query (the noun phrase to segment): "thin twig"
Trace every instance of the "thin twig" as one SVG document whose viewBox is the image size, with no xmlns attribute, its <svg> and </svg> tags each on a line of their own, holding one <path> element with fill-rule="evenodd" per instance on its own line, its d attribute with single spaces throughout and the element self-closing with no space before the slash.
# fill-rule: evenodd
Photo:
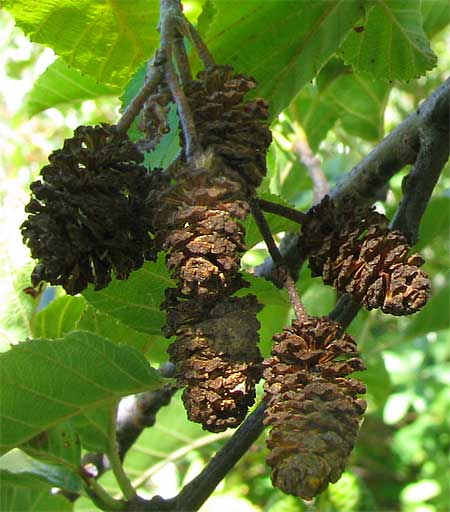
<svg viewBox="0 0 450 512">
<path fill-rule="evenodd" d="M 118 131 L 123 133 L 127 131 L 141 110 L 146 100 L 155 90 L 158 85 L 162 80 L 163 76 L 162 62 L 159 54 L 157 51 L 153 64 L 149 65 L 150 70 L 148 73 L 147 78 L 142 88 L 128 105 L 117 124 L 116 127 Z"/>
<path fill-rule="evenodd" d="M 258 204 L 260 208 L 264 211 L 282 216 L 297 223 L 302 224 L 307 219 L 307 215 L 304 213 L 289 207 L 269 201 L 262 199 L 257 199 Z"/>
<path fill-rule="evenodd" d="M 380 191 L 389 181 L 392 176 L 408 164 L 412 164 L 416 161 L 420 148 L 420 133 L 425 125 L 434 125 L 437 129 L 432 133 L 435 140 L 436 148 L 443 148 L 448 147 L 449 133 L 449 123 L 445 121 L 448 115 L 448 99 L 450 92 L 450 77 L 443 83 L 422 103 L 420 107 L 387 136 L 358 164 L 331 190 L 330 195 L 338 205 L 346 197 L 351 197 L 355 204 L 368 206 L 373 203 Z M 298 251 L 298 235 L 291 237 L 282 254 L 286 261 L 297 261 L 297 272 L 303 263 Z M 254 270 L 258 275 L 273 280 L 276 263 L 268 257 L 265 262 Z M 295 269 L 290 265 L 291 274 L 295 273 Z"/>
<path fill-rule="evenodd" d="M 192 24 L 186 19 L 184 25 L 187 35 L 194 45 L 199 56 L 205 68 L 214 67 L 215 65 L 215 61 L 213 57 L 208 48 L 201 37 L 198 32 Z"/>
<path fill-rule="evenodd" d="M 256 223 L 263 237 L 268 249 L 270 255 L 277 266 L 278 274 L 282 282 L 288 293 L 289 297 L 297 318 L 301 322 L 306 320 L 309 316 L 298 294 L 296 287 L 289 270 L 285 264 L 282 256 L 274 240 L 269 226 L 256 200 L 252 200 L 250 203 L 252 213 Z"/>
<path fill-rule="evenodd" d="M 192 73 L 189 61 L 188 56 L 182 35 L 178 33 L 174 38 L 173 47 L 173 51 L 179 74 L 183 85 L 187 83 L 192 80 Z"/>
<path fill-rule="evenodd" d="M 119 456 L 118 445 L 116 435 L 116 428 L 117 406 L 112 413 L 111 418 L 111 423 L 112 423 L 108 442 L 109 446 L 108 455 L 112 470 L 122 492 L 124 496 L 127 500 L 133 500 L 136 496 L 136 492 L 124 470 L 121 460 Z"/>
<path fill-rule="evenodd" d="M 165 55 L 165 78 L 177 108 L 178 113 L 185 141 L 185 152 L 187 160 L 192 160 L 199 147 L 196 129 L 191 110 L 172 61 L 173 51 L 173 39 L 179 37 L 180 29 L 183 25 L 185 19 L 182 12 L 179 0 L 161 0 L 161 15 L 159 27 L 161 38 L 161 46 Z"/>
<path fill-rule="evenodd" d="M 183 511 L 191 511 L 198 510 L 214 490 L 217 486 L 257 439 L 264 429 L 263 422 L 265 407 L 265 403 L 261 403 L 249 416 L 224 446 L 211 460 L 206 468 L 195 478 L 189 484 L 188 483 L 174 500 L 176 505 L 172 510 Z"/>
</svg>

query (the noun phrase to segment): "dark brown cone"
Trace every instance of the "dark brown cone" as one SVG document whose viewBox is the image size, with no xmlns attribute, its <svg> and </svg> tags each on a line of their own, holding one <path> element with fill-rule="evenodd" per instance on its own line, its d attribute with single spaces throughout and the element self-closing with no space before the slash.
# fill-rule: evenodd
<svg viewBox="0 0 450 512">
<path fill-rule="evenodd" d="M 397 231 L 391 231 L 385 216 L 370 209 L 355 209 L 348 204 L 338 210 L 327 195 L 322 202 L 311 210 L 308 221 L 302 226 L 302 236 L 300 240 L 300 250 L 305 257 L 309 257 L 309 264 L 314 276 L 322 275 L 324 282 L 333 285 L 338 291 L 350 293 L 367 309 L 381 308 L 383 312 L 395 315 L 405 315 L 415 313 L 425 305 L 429 297 L 430 283 L 427 274 L 419 268 L 425 262 L 418 254 L 408 255 L 410 248 L 404 235 Z"/>
<path fill-rule="evenodd" d="M 204 429 L 214 432 L 224 431 L 226 428 L 238 426 L 246 416 L 249 407 L 255 402 L 255 385 L 260 377 L 260 365 L 262 358 L 257 347 L 259 323 L 255 315 L 261 308 L 254 295 L 248 295 L 242 298 L 229 297 L 219 300 L 212 309 L 205 304 L 202 311 L 193 301 L 188 301 L 182 310 L 185 314 L 182 319 L 179 315 L 175 321 L 172 316 L 172 328 L 176 330 L 177 340 L 169 347 L 170 359 L 175 364 L 179 384 L 187 387 L 182 396 L 190 420 L 201 423 Z M 186 314 L 192 306 L 194 313 L 190 319 Z M 203 319 L 199 320 L 196 312 L 202 315 Z"/>
<path fill-rule="evenodd" d="M 199 73 L 198 79 L 186 84 L 185 89 L 186 95 L 193 114 L 201 146 L 205 148 L 213 148 L 216 154 L 222 157 L 227 165 L 239 173 L 249 187 L 254 188 L 259 186 L 266 172 L 265 156 L 272 139 L 268 124 L 268 103 L 262 99 L 244 102 L 244 97 L 248 91 L 256 87 L 255 79 L 240 75 L 233 75 L 233 69 L 229 66 L 215 66 Z"/>
<path fill-rule="evenodd" d="M 103 125 L 95 127 L 81 126 L 76 129 L 72 138 L 65 140 L 63 148 L 52 153 L 49 158 L 50 163 L 41 170 L 42 179 L 31 184 L 32 197 L 25 209 L 30 215 L 21 227 L 24 242 L 30 247 L 32 256 L 40 261 L 32 273 L 32 282 L 36 287 L 42 279 L 54 285 L 62 285 L 68 294 L 77 294 L 92 282 L 97 290 L 107 286 L 113 272 L 119 280 L 127 278 L 131 271 L 141 267 L 146 259 L 155 259 L 153 241 L 149 234 L 151 220 L 147 200 L 152 181 L 148 172 L 142 165 L 143 156 L 125 134 L 118 133 L 114 126 Z"/>
<path fill-rule="evenodd" d="M 351 336 L 342 332 L 340 324 L 325 318 L 310 318 L 302 324 L 294 321 L 292 327 L 273 337 L 276 342 L 270 358 L 265 361 L 263 375 L 266 380 L 265 397 L 267 401 L 265 424 L 272 426 L 267 442 L 270 451 L 267 461 L 272 470 L 272 482 L 284 492 L 310 500 L 325 489 L 330 482 L 336 482 L 342 473 L 348 456 L 352 450 L 357 436 L 360 421 L 366 407 L 365 402 L 357 396 L 365 392 L 365 385 L 347 375 L 366 368 L 358 356 L 356 342 Z"/>
<path fill-rule="evenodd" d="M 179 291 L 183 296 L 218 297 L 224 293 L 229 295 L 244 284 L 239 274 L 240 262 L 240 255 L 245 249 L 244 240 L 245 230 L 239 221 L 245 218 L 249 210 L 249 206 L 242 191 L 242 183 L 238 175 L 227 168 L 220 159 L 211 154 L 205 155 L 202 167 L 196 168 L 176 162 L 170 171 L 174 182 L 150 197 L 153 204 L 153 223 L 158 247 L 167 252 L 167 263 L 173 277 L 179 280 Z"/>
</svg>

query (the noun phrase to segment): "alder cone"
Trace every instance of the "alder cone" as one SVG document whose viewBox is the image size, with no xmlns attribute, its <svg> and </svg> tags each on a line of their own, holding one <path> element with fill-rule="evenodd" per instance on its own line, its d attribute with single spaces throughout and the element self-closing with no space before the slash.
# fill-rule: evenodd
<svg viewBox="0 0 450 512">
<path fill-rule="evenodd" d="M 286 493 L 310 499 L 324 490 L 330 482 L 336 482 L 342 473 L 347 459 L 355 443 L 361 419 L 366 407 L 365 401 L 357 397 L 366 391 L 364 384 L 347 376 L 353 372 L 365 369 L 363 362 L 357 355 L 356 341 L 347 334 L 343 333 L 340 324 L 325 318 L 310 318 L 302 323 L 294 321 L 290 328 L 273 337 L 276 343 L 272 351 L 272 356 L 264 362 L 265 396 L 267 406 L 264 424 L 272 427 L 266 444 L 270 451 L 267 461 L 272 470 L 272 482 Z"/>
<path fill-rule="evenodd" d="M 198 168 L 178 160 L 169 170 L 165 187 L 149 197 L 153 205 L 153 228 L 156 234 L 156 246 L 167 253 L 167 264 L 173 278 L 178 280 L 178 289 L 181 295 L 187 297 L 194 296 L 213 299 L 225 294 L 230 295 L 245 284 L 239 274 L 240 262 L 240 253 L 245 250 L 244 237 L 246 233 L 241 222 L 249 212 L 249 206 L 244 195 L 241 178 L 226 166 L 220 158 L 210 152 L 204 154 Z"/>
<path fill-rule="evenodd" d="M 246 93 L 256 87 L 256 82 L 253 78 L 240 74 L 233 74 L 233 68 L 229 66 L 215 66 L 198 73 L 198 79 L 187 83 L 185 87 L 185 91 L 194 119 L 200 143 L 203 148 L 212 148 L 217 155 L 223 158 L 225 163 L 241 175 L 250 191 L 259 186 L 266 172 L 266 153 L 272 139 L 271 133 L 268 127 L 268 104 L 265 100 L 260 98 L 245 102 L 244 97 Z"/>
<path fill-rule="evenodd" d="M 248 295 L 242 298 L 232 297 L 221 298 L 207 313 L 205 307 L 202 320 L 189 323 L 185 319 L 184 324 L 178 327 L 176 340 L 169 348 L 170 359 L 175 364 L 179 384 L 186 387 L 182 397 L 190 420 L 201 423 L 205 429 L 216 433 L 231 427 L 237 427 L 245 417 L 249 407 L 255 402 L 255 385 L 260 377 L 262 358 L 257 347 L 259 323 L 255 316 L 261 307 L 254 295 Z"/>
<path fill-rule="evenodd" d="M 54 285 L 62 285 L 68 294 L 77 294 L 93 282 L 96 290 L 103 288 L 110 282 L 112 272 L 119 279 L 126 279 L 130 272 L 141 267 L 146 259 L 154 259 L 155 255 L 152 239 L 149 233 L 151 221 L 147 200 L 151 184 L 148 171 L 142 166 L 143 156 L 125 134 L 119 133 L 114 126 L 103 124 L 99 126 L 81 126 L 76 129 L 73 137 L 65 140 L 63 147 L 50 155 L 49 162 L 41 171 L 42 179 L 31 183 L 32 197 L 25 209 L 30 215 L 21 227 L 24 242 L 30 247 L 32 256 L 40 261 L 32 273 L 32 283 L 36 287 L 42 279 Z"/>
<path fill-rule="evenodd" d="M 302 235 L 299 243 L 300 250 L 305 257 L 309 257 L 309 263 L 313 276 L 322 276 L 325 283 L 333 285 L 338 291 L 349 293 L 367 309 L 381 308 L 383 312 L 395 315 L 406 315 L 414 313 L 421 309 L 429 299 L 430 283 L 426 272 L 419 268 L 425 261 L 418 254 L 408 255 L 411 249 L 405 236 L 398 231 L 390 231 L 386 217 L 372 209 L 358 209 L 345 204 L 339 211 L 327 195 L 321 203 L 312 209 L 307 220 L 302 227 Z"/>
<path fill-rule="evenodd" d="M 186 84 L 185 91 L 193 116 L 200 148 L 188 163 L 183 153 L 165 173 L 164 186 L 157 188 L 151 197 L 155 245 L 167 253 L 167 264 L 173 277 L 177 282 L 176 288 L 166 290 L 166 300 L 162 306 L 167 312 L 167 321 L 164 330 L 166 336 L 176 335 L 176 341 L 169 349 L 171 361 L 176 364 L 178 384 L 185 387 L 183 400 L 190 419 L 200 423 L 207 430 L 217 432 L 240 425 L 255 397 L 255 385 L 260 376 L 261 355 L 257 347 L 259 325 L 256 315 L 260 307 L 253 295 L 242 298 L 231 297 L 235 292 L 247 284 L 239 272 L 241 253 L 245 250 L 243 221 L 251 210 L 248 202 L 265 175 L 265 154 L 272 139 L 267 120 L 267 103 L 263 100 L 244 102 L 244 95 L 257 84 L 242 75 L 232 75 L 232 68 L 218 66 L 200 73 L 197 79 Z M 181 144 L 184 149 L 185 141 L 181 133 Z"/>
</svg>

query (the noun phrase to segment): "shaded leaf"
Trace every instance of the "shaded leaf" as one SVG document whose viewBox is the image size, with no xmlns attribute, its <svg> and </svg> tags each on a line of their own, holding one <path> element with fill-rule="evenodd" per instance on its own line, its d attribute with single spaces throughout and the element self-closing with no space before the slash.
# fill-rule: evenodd
<svg viewBox="0 0 450 512">
<path fill-rule="evenodd" d="M 13 449 L 0 458 L 0 470 L 6 470 L 12 473 L 21 474 L 25 473 L 35 475 L 46 481 L 53 486 L 65 489 L 71 492 L 79 492 L 82 488 L 82 481 L 79 476 L 61 465 L 48 464 L 35 459 L 18 449 Z"/>
<path fill-rule="evenodd" d="M 109 450 L 109 440 L 111 436 L 114 425 L 112 421 L 112 416 L 116 410 L 116 402 L 104 407 L 99 407 L 86 412 L 73 418 L 72 422 L 80 437 L 83 448 L 90 451 L 107 453 Z"/>
<path fill-rule="evenodd" d="M 450 8 L 447 0 L 430 0 L 421 2 L 421 7 L 423 19 L 423 29 L 430 38 L 447 26 L 450 22 Z"/>
<path fill-rule="evenodd" d="M 76 104 L 82 100 L 93 99 L 103 96 L 116 94 L 117 88 L 112 87 L 99 84 L 93 79 L 88 76 L 83 75 L 77 70 L 68 66 L 62 58 L 59 58 L 49 66 L 37 79 L 28 95 L 26 102 L 26 109 L 30 117 L 48 108 L 60 107 L 64 105 Z"/>
<path fill-rule="evenodd" d="M 81 451 L 80 443 L 77 435 L 69 422 L 63 422 L 53 427 L 40 433 L 25 444 L 21 445 L 21 449 L 30 455 L 45 462 L 63 465 L 72 468 L 75 472 L 80 463 Z"/>
<path fill-rule="evenodd" d="M 52 511 L 59 512 L 68 510 L 72 510 L 72 504 L 61 495 L 55 495 L 51 493 L 51 486 L 42 481 L 40 478 L 30 474 L 16 474 L 2 470 L 0 473 L 0 479 L 2 487 L 2 491 L 0 494 L 0 510 L 11 512 L 41 512 L 43 511 L 48 512 Z"/>
<path fill-rule="evenodd" d="M 179 120 L 175 106 L 172 104 L 168 116 L 169 132 L 163 136 L 153 151 L 144 151 L 145 161 L 145 165 L 149 168 L 165 168 L 175 159 L 180 149 L 178 125 L 179 127 Z M 146 65 L 140 67 L 126 86 L 123 94 L 120 99 L 122 103 L 122 109 L 123 111 L 143 86 L 146 73 Z M 138 124 L 142 116 L 138 116 L 129 129 L 128 134 L 133 141 L 138 141 L 145 138 L 145 134 L 138 129 Z"/>
<path fill-rule="evenodd" d="M 145 59 L 150 57 L 157 46 L 159 38 L 156 28 L 159 16 L 158 2 L 154 0 L 135 0 L 132 5 L 126 0 L 80 0 L 76 2 L 69 0 L 6 0 L 5 7 L 13 15 L 18 26 L 35 42 L 49 46 L 71 66 L 91 76 L 98 82 L 122 87 L 136 67 Z"/>
<path fill-rule="evenodd" d="M 116 343 L 126 344 L 134 347 L 146 355 L 153 362 L 161 363 L 167 360 L 167 356 L 166 352 L 167 346 L 167 341 L 163 338 L 162 334 L 156 335 L 151 335 L 136 331 L 121 322 L 112 316 L 97 310 L 93 306 L 88 306 L 83 315 L 77 324 L 77 328 L 81 330 L 87 330 L 104 337 Z"/>
<path fill-rule="evenodd" d="M 81 317 L 85 308 L 86 304 L 85 300 L 81 297 L 71 296 L 61 296 L 52 302 L 44 309 L 36 315 L 33 326 L 33 333 L 34 337 L 51 339 L 58 338 L 70 331 L 75 329 L 78 321 Z"/>
<path fill-rule="evenodd" d="M 422 27 L 421 0 L 411 0 L 407 2 L 403 0 L 379 0 L 368 15 L 367 20 L 362 23 L 363 30 L 352 31 L 341 47 L 340 52 L 346 63 L 352 64 L 358 72 L 368 72 L 376 78 L 384 80 L 407 80 L 419 77 L 436 65 L 436 56 L 430 47 L 429 42 Z"/>
<path fill-rule="evenodd" d="M 100 291 L 94 291 L 90 288 L 83 292 L 84 297 L 95 308 L 114 317 L 135 330 L 154 335 L 160 335 L 161 329 L 165 319 L 165 314 L 160 309 L 160 305 L 164 299 L 164 292 L 166 288 L 172 286 L 173 282 L 167 272 L 163 256 L 161 256 L 156 263 L 146 263 L 143 268 L 131 274 L 127 280 L 121 280 L 113 279 L 107 288 Z"/>
<path fill-rule="evenodd" d="M 0 431 L 1 448 L 3 452 L 22 443 L 62 421 L 70 418 L 113 403 L 123 396 L 150 389 L 161 385 L 162 379 L 137 350 L 127 346 L 119 346 L 97 335 L 83 331 L 76 331 L 59 340 L 35 340 L 22 343 L 1 355 L 0 396 L 2 405 Z"/>
<path fill-rule="evenodd" d="M 304 88 L 289 108 L 289 115 L 303 127 L 313 151 L 317 151 L 319 145 L 338 120 L 345 131 L 351 135 L 371 141 L 379 140 L 383 136 L 384 126 L 384 112 L 391 87 L 385 82 L 373 79 L 367 74 L 352 73 L 350 69 L 341 63 L 339 72 L 337 61 L 333 60 L 325 66 L 318 76 L 318 85 Z M 327 70 L 330 65 L 331 71 Z"/>
<path fill-rule="evenodd" d="M 233 65 L 236 71 L 254 76 L 259 84 L 257 94 L 265 97 L 270 103 L 272 117 L 277 116 L 290 102 L 304 85 L 314 78 L 320 69 L 339 47 L 349 31 L 365 11 L 372 5 L 372 1 L 354 1 L 340 0 L 300 2 L 296 0 L 271 2 L 263 0 L 248 2 L 234 2 L 231 9 L 229 0 L 216 0 L 207 4 L 199 22 L 200 30 L 204 33 L 206 41 L 218 63 Z M 203 28 L 203 17 L 208 21 L 208 29 Z"/>
</svg>

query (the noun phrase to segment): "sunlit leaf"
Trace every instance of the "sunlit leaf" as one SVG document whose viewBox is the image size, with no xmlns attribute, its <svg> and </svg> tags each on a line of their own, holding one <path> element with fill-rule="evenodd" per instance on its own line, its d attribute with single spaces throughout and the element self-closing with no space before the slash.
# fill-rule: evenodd
<svg viewBox="0 0 450 512">
<path fill-rule="evenodd" d="M 29 36 L 32 41 L 50 46 L 57 54 L 64 58 L 67 64 L 91 76 L 98 82 L 122 87 L 128 80 L 130 75 L 143 60 L 150 57 L 157 46 L 159 38 L 156 28 L 159 16 L 159 3 L 155 0 L 135 0 L 131 5 L 128 0 L 80 0 L 76 2 L 69 0 L 6 0 L 5 6 L 13 15 L 18 26 Z"/>
<path fill-rule="evenodd" d="M 199 21 L 200 30 L 204 32 L 206 40 L 218 64 L 232 64 L 237 71 L 254 76 L 259 84 L 257 92 L 269 101 L 272 116 L 275 116 L 288 105 L 302 87 L 309 82 L 337 49 L 353 26 L 365 11 L 372 6 L 372 1 L 356 1 L 338 0 L 305 2 L 296 0 L 239 2 L 226 0 L 215 0 L 208 3 Z M 207 28 L 203 28 L 203 16 L 208 21 Z"/>
<path fill-rule="evenodd" d="M 86 75 L 82 75 L 79 71 L 74 68 L 69 67 L 63 59 L 59 58 L 46 69 L 38 78 L 35 82 L 27 98 L 26 108 L 30 117 L 46 109 L 78 104 L 81 100 L 94 99 L 103 96 L 116 94 L 119 89 L 114 87 L 102 85 L 98 83 L 93 79 Z"/>
<path fill-rule="evenodd" d="M 50 428 L 64 420 L 114 403 L 122 396 L 150 389 L 161 385 L 161 379 L 158 374 L 138 351 L 128 346 L 119 346 L 94 334 L 83 331 L 74 331 L 62 339 L 52 340 L 41 339 L 22 343 L 1 355 L 1 417 L 0 439 L 2 452 L 29 440 L 41 432 Z"/>
<path fill-rule="evenodd" d="M 44 309 L 37 314 L 33 326 L 33 333 L 36 338 L 46 338 L 50 339 L 59 338 L 71 330 L 75 329 L 77 323 L 82 315 L 86 305 L 85 301 L 82 297 L 66 296 L 62 296 L 53 301 Z"/>
<path fill-rule="evenodd" d="M 419 77 L 436 65 L 436 56 L 430 47 L 429 42 L 422 28 L 421 0 L 378 0 L 365 21 L 351 33 L 342 46 L 340 52 L 347 64 L 352 64 L 358 72 L 369 72 L 376 78 L 384 80 L 407 80 Z"/>
</svg>

